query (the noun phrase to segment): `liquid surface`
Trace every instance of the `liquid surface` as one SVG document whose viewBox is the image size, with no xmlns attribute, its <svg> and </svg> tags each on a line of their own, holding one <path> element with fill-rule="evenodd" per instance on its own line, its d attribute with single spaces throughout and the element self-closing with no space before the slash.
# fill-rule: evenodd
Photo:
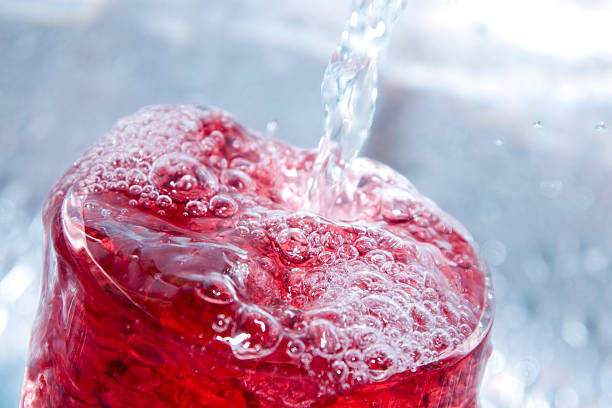
<svg viewBox="0 0 612 408">
<path fill-rule="evenodd" d="M 48 262 L 39 316 L 34 328 L 22 402 L 23 407 L 79 406 L 302 407 L 396 406 L 401 403 L 425 407 L 474 407 L 481 370 L 488 352 L 491 305 L 489 277 L 465 229 L 425 198 L 404 178 L 383 165 L 364 159 L 357 160 L 347 175 L 343 202 L 327 217 L 299 211 L 316 153 L 295 149 L 245 129 L 225 112 L 191 106 L 161 106 L 146 108 L 121 121 L 64 176 L 52 192 L 45 211 L 45 223 L 49 235 Z"/>
</svg>

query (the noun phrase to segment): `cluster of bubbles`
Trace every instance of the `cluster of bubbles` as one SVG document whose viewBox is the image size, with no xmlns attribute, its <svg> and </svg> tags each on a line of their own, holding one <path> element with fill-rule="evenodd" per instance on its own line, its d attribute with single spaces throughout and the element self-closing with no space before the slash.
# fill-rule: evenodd
<svg viewBox="0 0 612 408">
<path fill-rule="evenodd" d="M 228 113 L 213 109 L 205 109 L 194 106 L 153 106 L 144 108 L 137 113 L 117 123 L 76 165 L 76 173 L 80 179 L 77 184 L 78 192 L 101 193 L 110 191 L 123 192 L 130 197 L 129 205 L 149 209 L 163 216 L 170 211 L 180 210 L 184 216 L 201 217 L 209 214 L 220 217 L 230 217 L 238 211 L 239 203 L 227 193 L 250 191 L 254 183 L 248 173 L 256 172 L 262 178 L 270 175 L 255 166 L 248 158 L 258 159 L 260 144 L 247 142 L 258 140 L 260 136 L 246 132 Z"/>
<path fill-rule="evenodd" d="M 286 354 L 308 369 L 318 359 L 325 359 L 324 371 L 330 381 L 343 390 L 360 384 L 387 379 L 393 374 L 411 370 L 439 359 L 453 351 L 473 332 L 478 320 L 469 301 L 460 296 L 461 290 L 440 271 L 441 264 L 452 263 L 435 246 L 412 239 L 401 238 L 380 227 L 362 224 L 352 225 L 328 221 L 314 216 L 272 214 L 267 218 L 249 217 L 236 223 L 242 234 L 266 242 L 265 246 L 274 249 L 279 259 L 262 258 L 259 263 L 268 271 L 259 286 L 250 290 L 265 297 L 258 302 L 257 310 L 244 309 L 251 319 L 263 323 L 269 330 L 254 325 L 237 322 L 231 328 L 231 340 L 247 333 L 250 354 L 254 338 L 258 338 L 257 356 L 271 354 L 281 343 L 281 336 L 286 337 Z M 287 306 L 272 314 L 264 311 L 268 302 L 281 297 Z M 232 343 L 235 354 L 240 355 L 245 352 L 243 342 Z M 240 271 L 232 281 L 239 281 Z M 282 289 L 273 292 L 275 285 Z M 253 273 L 260 273 L 253 267 Z"/>
<path fill-rule="evenodd" d="M 118 123 L 101 142 L 86 153 L 73 172 L 77 191 L 86 194 L 115 194 L 136 210 L 144 211 L 186 226 L 199 220 L 214 220 L 217 224 L 209 239 L 243 249 L 249 255 L 224 270 L 199 276 L 195 295 L 224 310 L 209 322 L 217 340 L 227 343 L 238 360 L 262 359 L 278 353 L 335 390 L 345 390 L 364 383 L 384 380 L 397 373 L 412 370 L 450 355 L 476 330 L 486 290 L 481 264 L 461 226 L 420 195 L 408 181 L 385 167 L 368 161 L 351 177 L 358 179 L 357 191 L 370 191 L 364 212 L 358 199 L 350 212 L 366 214 L 365 220 L 346 222 L 295 211 L 314 159 L 314 153 L 297 150 L 244 129 L 227 113 L 190 106 L 149 107 Z"/>
</svg>

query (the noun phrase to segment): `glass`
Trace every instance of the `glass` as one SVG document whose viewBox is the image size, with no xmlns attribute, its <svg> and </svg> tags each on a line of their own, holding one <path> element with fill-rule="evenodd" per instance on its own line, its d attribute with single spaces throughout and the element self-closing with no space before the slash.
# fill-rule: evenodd
<svg viewBox="0 0 612 408">
<path fill-rule="evenodd" d="M 192 106 L 162 106 L 146 108 L 120 122 L 62 177 L 49 196 L 43 216 L 48 239 L 40 309 L 33 329 L 21 407 L 90 406 L 121 407 L 355 407 L 405 404 L 426 407 L 476 407 L 478 387 L 490 349 L 488 337 L 492 321 L 493 303 L 489 272 L 474 250 L 470 237 L 463 227 L 418 193 L 407 180 L 384 165 L 358 158 L 346 181 L 351 195 L 329 219 L 297 211 L 315 157 L 312 151 L 296 149 L 244 128 L 223 111 Z"/>
</svg>

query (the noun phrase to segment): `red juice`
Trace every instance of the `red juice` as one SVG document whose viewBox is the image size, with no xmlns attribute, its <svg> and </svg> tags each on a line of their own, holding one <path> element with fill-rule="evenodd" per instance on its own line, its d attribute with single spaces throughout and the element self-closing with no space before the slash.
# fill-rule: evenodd
<svg viewBox="0 0 612 408">
<path fill-rule="evenodd" d="M 294 148 L 246 129 L 225 112 L 191 106 L 161 106 L 145 108 L 120 122 L 70 169 L 53 188 L 43 212 L 48 244 L 40 306 L 33 329 L 20 407 L 262 407 L 449 407 L 476 408 L 478 385 L 491 348 L 488 339 L 492 318 L 493 301 L 488 271 L 464 228 L 418 192 L 405 178 L 383 165 L 367 159 L 357 159 L 348 174 L 343 200 L 323 216 L 299 210 L 316 152 Z"/>
</svg>

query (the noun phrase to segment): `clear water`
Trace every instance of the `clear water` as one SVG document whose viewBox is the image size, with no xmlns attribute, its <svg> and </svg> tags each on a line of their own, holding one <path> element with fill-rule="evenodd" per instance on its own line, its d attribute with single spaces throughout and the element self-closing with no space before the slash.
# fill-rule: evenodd
<svg viewBox="0 0 612 408">
<path fill-rule="evenodd" d="M 378 89 L 378 80 L 377 59 L 380 52 L 385 49 L 389 41 L 392 28 L 406 6 L 405 0 L 353 0 L 353 10 L 342 34 L 341 42 L 331 58 L 325 72 L 321 88 L 321 93 L 325 116 L 325 132 L 319 143 L 319 151 L 308 190 L 306 204 L 309 210 L 325 214 L 328 208 L 341 198 L 343 187 L 344 174 L 368 137 L 375 112 Z"/>
</svg>

